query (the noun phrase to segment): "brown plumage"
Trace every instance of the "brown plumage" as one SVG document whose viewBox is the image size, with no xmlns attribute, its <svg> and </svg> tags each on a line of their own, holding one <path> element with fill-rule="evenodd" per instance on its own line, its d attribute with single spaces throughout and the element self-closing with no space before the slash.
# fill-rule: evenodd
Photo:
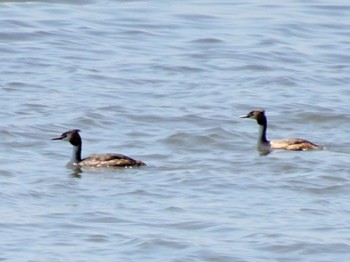
<svg viewBox="0 0 350 262">
<path fill-rule="evenodd" d="M 239 116 L 242 118 L 248 118 L 255 119 L 259 125 L 258 148 L 259 151 L 268 151 L 274 149 L 295 150 L 293 151 L 308 150 L 315 150 L 323 148 L 307 140 L 298 138 L 285 139 L 273 140 L 269 141 L 266 137 L 267 123 L 267 119 L 265 115 L 265 110 L 258 110 L 252 111 L 245 115 Z"/>
<path fill-rule="evenodd" d="M 113 167 L 111 166 L 120 167 L 144 166 L 145 165 L 142 161 L 138 160 L 136 160 L 121 154 L 108 153 L 104 154 L 98 154 L 92 155 L 83 159 L 79 164 L 80 166 L 101 167 Z"/>
<path fill-rule="evenodd" d="M 73 147 L 73 152 L 71 160 L 69 163 L 73 165 L 79 166 L 92 167 L 134 167 L 145 166 L 146 164 L 139 160 L 135 160 L 127 156 L 120 154 L 109 153 L 105 154 L 98 154 L 92 155 L 83 159 L 81 157 L 82 145 L 82 141 L 78 129 L 74 129 L 63 133 L 60 137 L 54 138 L 51 140 L 62 140 L 70 142 Z"/>
</svg>

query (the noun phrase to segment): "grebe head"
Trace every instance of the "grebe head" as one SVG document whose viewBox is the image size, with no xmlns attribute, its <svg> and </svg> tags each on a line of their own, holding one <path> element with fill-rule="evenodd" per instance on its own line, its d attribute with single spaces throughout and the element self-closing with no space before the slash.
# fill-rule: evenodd
<svg viewBox="0 0 350 262">
<path fill-rule="evenodd" d="M 265 125 L 267 121 L 266 120 L 265 111 L 261 109 L 256 110 L 252 111 L 245 115 L 240 116 L 240 118 L 248 118 L 257 120 L 258 124 L 261 125 Z"/>
<path fill-rule="evenodd" d="M 81 145 L 81 138 L 79 134 L 80 130 L 78 129 L 74 129 L 65 132 L 61 134 L 62 135 L 56 138 L 52 138 L 52 140 L 62 140 L 70 142 L 73 146 L 76 146 Z"/>
</svg>

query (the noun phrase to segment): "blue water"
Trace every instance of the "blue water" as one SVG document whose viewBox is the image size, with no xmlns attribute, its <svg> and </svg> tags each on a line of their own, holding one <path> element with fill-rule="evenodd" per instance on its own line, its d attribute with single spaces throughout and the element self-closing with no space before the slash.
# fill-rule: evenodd
<svg viewBox="0 0 350 262">
<path fill-rule="evenodd" d="M 0 261 L 60 261 L 243 261 L 345 261 L 350 259 L 350 214 L 349 121 L 348 107 L 349 95 L 350 8 L 346 1 L 285 1 L 278 3 L 216 1 L 144 1 L 81 0 L 73 1 L 0 1 L 0 94 L 1 98 L 0 153 Z M 72 150 L 69 144 L 51 139 L 70 129 L 81 129 L 84 155 L 107 152 L 121 153 L 146 162 L 148 167 L 134 169 L 84 169 L 78 172 L 66 167 Z M 263 157 L 256 150 L 258 126 L 254 121 L 237 117 L 257 108 L 265 108 L 269 123 L 268 138 L 302 137 L 325 147 L 323 151 L 303 152 L 276 151 Z"/>
</svg>

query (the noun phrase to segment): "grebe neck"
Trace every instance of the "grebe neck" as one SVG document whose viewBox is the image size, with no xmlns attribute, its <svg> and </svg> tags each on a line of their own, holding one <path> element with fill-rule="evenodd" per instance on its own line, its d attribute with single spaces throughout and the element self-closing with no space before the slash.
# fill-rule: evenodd
<svg viewBox="0 0 350 262">
<path fill-rule="evenodd" d="M 263 115 L 257 119 L 257 123 L 259 124 L 258 144 L 258 145 L 263 144 L 269 143 L 266 137 L 267 124 L 267 120 L 265 116 L 266 115 Z"/>
<path fill-rule="evenodd" d="M 81 154 L 82 149 L 82 145 L 80 144 L 78 145 L 73 145 L 73 148 L 72 155 L 70 163 L 75 164 L 77 164 L 82 161 Z"/>
<path fill-rule="evenodd" d="M 260 143 L 264 143 L 268 142 L 267 138 L 266 137 L 266 133 L 267 125 L 259 125 L 259 129 L 258 142 Z"/>
</svg>

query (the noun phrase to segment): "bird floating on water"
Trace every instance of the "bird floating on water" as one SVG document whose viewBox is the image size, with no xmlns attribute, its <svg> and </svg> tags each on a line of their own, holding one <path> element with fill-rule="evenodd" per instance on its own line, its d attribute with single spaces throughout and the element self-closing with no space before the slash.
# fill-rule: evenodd
<svg viewBox="0 0 350 262">
<path fill-rule="evenodd" d="M 265 111 L 260 109 L 249 112 L 248 114 L 240 116 L 240 118 L 246 118 L 255 119 L 259 126 L 258 144 L 257 147 L 259 151 L 265 152 L 269 151 L 273 149 L 279 149 L 299 151 L 302 150 L 318 150 L 323 148 L 307 140 L 298 138 L 284 139 L 272 140 L 268 141 L 266 137 L 267 123 L 267 119 L 265 115 Z"/>
<path fill-rule="evenodd" d="M 135 160 L 127 156 L 120 154 L 109 153 L 103 154 L 96 154 L 83 158 L 81 157 L 82 147 L 82 140 L 79 134 L 80 130 L 78 129 L 74 129 L 65 132 L 61 134 L 62 135 L 51 140 L 61 140 L 68 141 L 73 147 L 73 151 L 71 159 L 69 163 L 74 166 L 89 167 L 134 167 L 145 166 L 146 164 L 139 160 Z"/>
</svg>

